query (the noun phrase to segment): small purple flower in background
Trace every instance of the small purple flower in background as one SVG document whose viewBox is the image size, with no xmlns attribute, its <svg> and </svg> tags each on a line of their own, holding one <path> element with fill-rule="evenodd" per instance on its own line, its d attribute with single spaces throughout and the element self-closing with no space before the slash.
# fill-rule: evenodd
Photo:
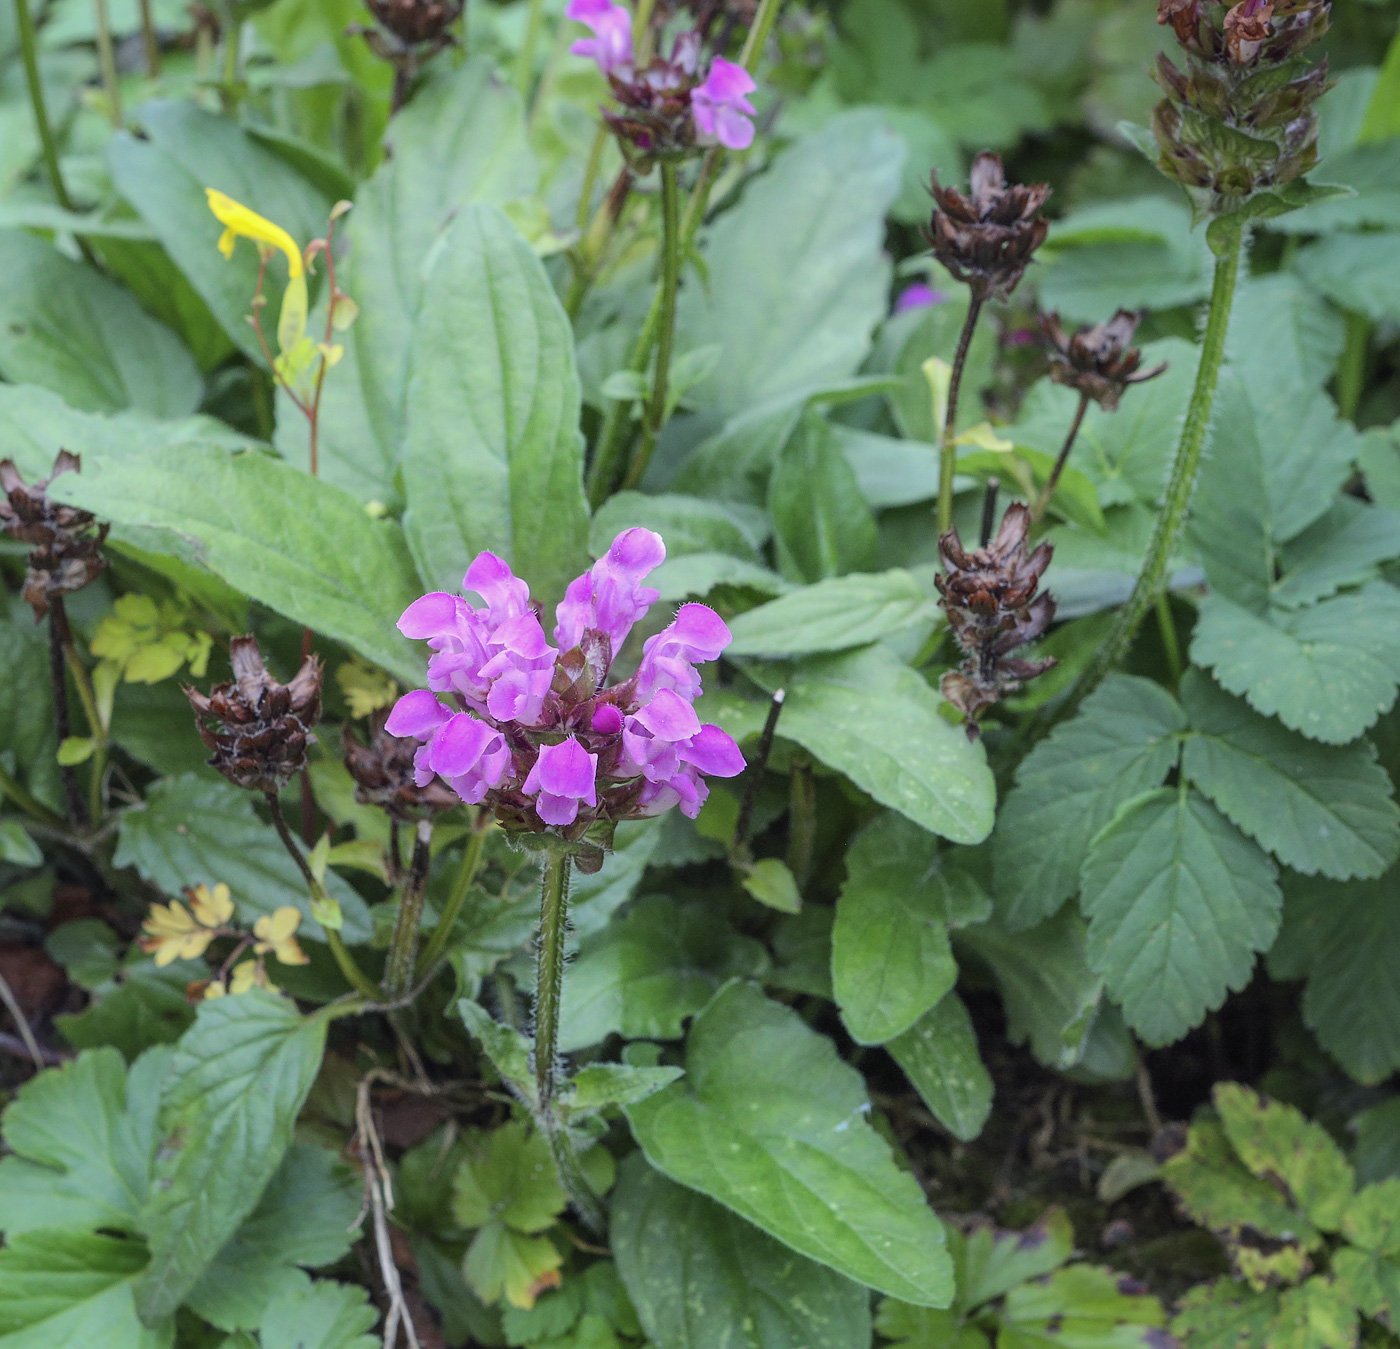
<svg viewBox="0 0 1400 1349">
<path fill-rule="evenodd" d="M 701 143 L 717 143 L 731 150 L 746 150 L 753 142 L 755 132 L 752 120 L 755 110 L 746 96 L 756 88 L 755 82 L 744 67 L 716 55 L 705 81 L 690 92 L 692 108 Z"/>
<path fill-rule="evenodd" d="M 709 794 L 704 776 L 732 777 L 743 771 L 744 759 L 733 739 L 717 726 L 701 724 L 692 704 L 702 689 L 696 665 L 716 659 L 732 638 L 716 613 L 700 604 L 685 604 L 667 628 L 646 641 L 636 675 L 619 684 L 605 685 L 615 656 L 658 595 L 643 579 L 666 558 L 663 541 L 653 532 L 638 527 L 621 532 L 603 557 L 571 584 L 556 610 L 555 647 L 549 645 L 527 586 L 495 555 L 483 552 L 470 565 L 462 586 L 487 601 L 483 607 L 438 591 L 410 604 L 399 622 L 400 631 L 431 646 L 427 688 L 400 698 L 385 724 L 391 734 L 423 741 L 415 757 L 415 780 L 421 786 L 440 776 L 469 804 L 487 801 L 505 826 L 538 832 L 553 827 L 578 838 L 591 823 L 659 814 L 676 805 L 693 819 Z"/>
<path fill-rule="evenodd" d="M 609 0 L 571 0 L 565 10 L 566 17 L 592 29 L 596 37 L 575 42 L 570 49 L 573 54 L 594 59 L 604 74 L 630 73 L 633 60 L 632 19 L 626 8 Z"/>
<path fill-rule="evenodd" d="M 923 282 L 915 282 L 904 288 L 896 299 L 893 312 L 898 313 L 939 305 L 947 302 L 948 297 L 947 293 L 934 288 Z"/>
</svg>

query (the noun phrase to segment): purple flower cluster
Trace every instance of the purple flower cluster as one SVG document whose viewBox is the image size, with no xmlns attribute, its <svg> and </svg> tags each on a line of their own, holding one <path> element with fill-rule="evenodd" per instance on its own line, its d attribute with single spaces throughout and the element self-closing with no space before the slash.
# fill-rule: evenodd
<svg viewBox="0 0 1400 1349">
<path fill-rule="evenodd" d="M 647 152 L 683 153 L 687 142 L 702 145 L 721 145 L 732 150 L 744 150 L 754 142 L 754 108 L 746 96 L 757 87 L 745 67 L 715 55 L 703 80 L 698 80 L 700 38 L 696 32 L 683 32 L 677 37 L 671 59 L 655 58 L 642 70 L 635 68 L 631 13 L 613 0 L 569 0 L 565 16 L 592 29 L 595 37 L 574 42 L 571 52 L 593 59 L 608 79 L 625 112 L 608 118 L 617 130 Z M 674 125 L 678 112 L 683 113 L 690 136 Z"/>
<path fill-rule="evenodd" d="M 610 687 L 604 683 L 618 651 L 659 594 L 641 582 L 666 557 L 662 539 L 650 531 L 637 527 L 620 533 L 604 557 L 571 583 L 557 610 L 551 646 L 527 587 L 498 556 L 483 551 L 467 570 L 462 587 L 486 600 L 480 608 L 459 595 L 433 592 L 410 604 L 397 625 L 408 638 L 426 640 L 434 653 L 428 664 L 428 689 L 409 692 L 396 704 L 385 726 L 391 734 L 423 741 L 414 760 L 420 787 L 441 776 L 467 804 L 488 801 L 504 824 L 537 830 L 549 825 L 576 834 L 593 821 L 653 816 L 677 805 L 693 819 L 709 793 L 702 775 L 732 777 L 744 769 L 744 760 L 734 740 L 717 726 L 701 724 L 692 705 L 702 686 L 696 665 L 716 659 L 732 638 L 721 618 L 702 604 L 685 604 L 668 627 L 646 641 L 636 674 Z"/>
</svg>

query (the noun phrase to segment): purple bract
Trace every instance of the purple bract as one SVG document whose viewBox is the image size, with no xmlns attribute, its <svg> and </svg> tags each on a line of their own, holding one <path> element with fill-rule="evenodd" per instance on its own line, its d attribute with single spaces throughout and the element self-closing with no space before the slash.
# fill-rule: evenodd
<svg viewBox="0 0 1400 1349">
<path fill-rule="evenodd" d="M 702 687 L 697 665 L 716 659 L 731 639 L 720 617 L 702 604 L 685 604 L 668 627 L 646 641 L 636 674 L 619 684 L 605 684 L 615 656 L 659 593 L 642 581 L 666 557 L 663 541 L 653 532 L 637 527 L 620 533 L 604 557 L 571 583 L 557 611 L 551 647 L 527 587 L 498 556 L 484 552 L 471 563 L 462 586 L 485 600 L 484 607 L 441 591 L 425 595 L 407 608 L 397 626 L 409 638 L 426 640 L 434 653 L 428 662 L 428 688 L 401 697 L 385 724 L 391 734 L 424 742 L 414 758 L 419 786 L 441 776 L 467 803 L 487 802 L 506 826 L 534 830 L 554 827 L 576 837 L 594 821 L 650 816 L 677 805 L 693 819 L 707 798 L 706 776 L 733 777 L 744 769 L 744 759 L 733 739 L 717 726 L 701 724 L 692 705 Z"/>
</svg>

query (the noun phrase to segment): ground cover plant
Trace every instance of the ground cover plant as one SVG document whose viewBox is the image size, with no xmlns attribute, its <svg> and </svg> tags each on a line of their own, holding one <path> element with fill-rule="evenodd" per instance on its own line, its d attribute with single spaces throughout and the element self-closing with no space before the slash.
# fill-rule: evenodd
<svg viewBox="0 0 1400 1349">
<path fill-rule="evenodd" d="M 1390 0 L 510 0 L 0 1 L 0 1328 L 0 1349 L 874 1349 L 1339 1349 L 1400 1343 L 1400 711 L 1400 6 Z"/>
</svg>

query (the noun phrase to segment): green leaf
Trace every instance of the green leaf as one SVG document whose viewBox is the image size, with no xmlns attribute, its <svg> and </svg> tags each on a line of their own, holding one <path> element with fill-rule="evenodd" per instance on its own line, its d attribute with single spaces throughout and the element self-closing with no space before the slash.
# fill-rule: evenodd
<svg viewBox="0 0 1400 1349">
<path fill-rule="evenodd" d="M 104 1048 L 86 1052 L 61 1067 L 35 1076 L 21 1088 L 4 1114 L 4 1141 L 13 1154 L 0 1161 L 0 1229 L 10 1236 L 40 1228 L 80 1228 L 136 1232 L 138 1216 L 147 1198 L 155 1139 L 155 1111 L 170 1052 L 159 1049 L 146 1053 L 129 1072 L 116 1049 Z"/>
<path fill-rule="evenodd" d="M 137 1300 L 144 1321 L 153 1322 L 174 1313 L 258 1202 L 292 1140 L 294 1123 L 320 1066 L 327 1024 L 324 1018 L 301 1018 L 291 1000 L 257 989 L 204 1003 L 174 1055 L 161 1098 L 162 1141 L 152 1192 L 141 1217 L 151 1245 L 151 1263 L 138 1285 Z"/>
<path fill-rule="evenodd" d="M 493 1130 L 470 1130 L 453 1181 L 453 1216 L 463 1228 L 479 1228 L 496 1218 L 518 1233 L 535 1234 L 548 1229 L 563 1211 L 567 1202 L 556 1172 L 547 1141 L 539 1131 L 528 1131 L 523 1121 L 512 1121 Z"/>
<path fill-rule="evenodd" d="M 1277 1311 L 1277 1294 L 1254 1292 L 1229 1276 L 1189 1289 L 1180 1302 L 1170 1328 L 1181 1343 L 1196 1349 L 1244 1349 L 1248 1346 L 1263 1345 Z"/>
<path fill-rule="evenodd" d="M 851 572 L 873 571 L 878 557 L 878 534 L 873 516 L 861 497 L 852 471 L 828 422 L 813 412 L 808 414 L 781 450 L 770 481 L 767 504 L 774 523 L 778 567 L 788 579 L 812 583 Z"/>
<path fill-rule="evenodd" d="M 1219 596 L 1208 596 L 1202 605 L 1191 648 L 1192 661 L 1212 669 L 1218 682 L 1231 692 L 1243 695 L 1256 710 L 1313 739 L 1343 745 L 1360 735 L 1394 704 L 1400 672 L 1400 593 L 1384 582 L 1374 582 L 1358 592 L 1341 595 L 1295 613 L 1273 611 L 1267 619 L 1255 616 Z"/>
<path fill-rule="evenodd" d="M 219 1253 L 186 1299 L 188 1305 L 206 1320 L 224 1330 L 257 1328 L 265 1310 L 285 1290 L 305 1287 L 296 1266 L 321 1267 L 337 1261 L 350 1247 L 363 1200 L 363 1183 L 349 1165 L 325 1148 L 300 1142 L 289 1149 L 255 1209 Z"/>
<path fill-rule="evenodd" d="M 44 860 L 42 851 L 16 818 L 0 819 L 0 862 L 30 868 L 42 866 Z"/>
<path fill-rule="evenodd" d="M 1116 675 L 1104 681 L 1073 719 L 1060 725 L 1024 759 L 1000 812 L 992 855 L 995 893 L 999 916 L 1014 929 L 1030 926 L 1055 913 L 1078 889 L 1079 875 L 1091 841 L 1123 802 L 1160 784 L 1176 760 L 1186 719 L 1176 701 L 1158 684 L 1140 677 Z M 1044 846 L 1046 838 L 1055 838 L 1055 847 Z"/>
<path fill-rule="evenodd" d="M 1145 793 L 1126 804 L 1095 839 L 1083 868 L 1081 905 L 1090 922 L 1088 956 L 1130 1024 L 1148 1044 L 1161 1045 L 1178 1038 L 1223 1002 L 1226 992 L 1243 988 L 1253 970 L 1255 953 L 1268 948 L 1277 932 L 1282 903 L 1275 865 L 1206 801 L 1183 786 Z"/>
<path fill-rule="evenodd" d="M 1074 1067 L 1083 1059 L 1100 1004 L 1104 980 L 1089 967 L 1086 954 L 1086 928 L 1079 914 L 1067 908 L 1035 927 L 1015 932 L 998 919 L 958 933 L 958 950 L 966 948 L 990 966 L 1000 989 L 1008 1020 L 1008 1036 L 1014 1044 L 1029 1042 L 1034 1055 L 1042 1064 L 1062 1070 Z"/>
<path fill-rule="evenodd" d="M 959 1275 L 959 1306 L 973 1310 L 1023 1284 L 1042 1279 L 1067 1263 L 1073 1254 L 1075 1245 L 1073 1225 L 1063 1209 L 1055 1207 L 1046 1211 L 1033 1226 L 1023 1231 L 1005 1231 L 987 1224 L 979 1225 L 966 1235 L 955 1254 Z"/>
<path fill-rule="evenodd" d="M 787 690 L 779 731 L 843 774 L 882 805 L 895 809 L 926 829 L 958 843 L 978 843 L 990 832 L 994 814 L 994 786 L 981 746 L 969 744 L 963 732 L 940 716 L 941 697 L 921 676 L 877 644 L 852 653 L 813 657 L 794 667 L 745 661 L 745 670 L 766 691 Z"/>
<path fill-rule="evenodd" d="M 1343 420 L 1329 394 L 1304 385 L 1293 385 L 1276 378 L 1250 387 L 1250 398 L 1255 408 L 1259 440 L 1264 458 L 1269 514 L 1276 541 L 1289 541 L 1328 510 L 1353 471 L 1353 465 L 1365 442 L 1349 421 Z"/>
<path fill-rule="evenodd" d="M 630 490 L 614 494 L 595 512 L 590 526 L 589 550 L 595 558 L 604 555 L 617 535 L 626 529 L 641 526 L 660 534 L 665 542 L 668 561 L 692 554 L 726 554 L 755 563 L 759 561 L 759 548 L 769 534 L 769 524 L 762 514 L 737 504 L 677 494 L 650 495 Z"/>
<path fill-rule="evenodd" d="M 783 913 L 797 914 L 802 908 L 802 897 L 795 878 L 785 862 L 778 858 L 762 858 L 745 868 L 741 877 L 741 883 L 745 891 L 759 903 Z"/>
<path fill-rule="evenodd" d="M 369 1301 L 365 1288 L 326 1280 L 311 1282 L 302 1277 L 267 1306 L 258 1326 L 260 1349 L 379 1349 L 379 1338 L 369 1333 L 378 1320 L 378 1311 Z"/>
<path fill-rule="evenodd" d="M 257 142 L 235 120 L 205 111 L 185 100 L 164 99 L 145 102 L 138 113 L 143 137 L 122 130 L 108 142 L 107 163 L 117 190 L 140 214 L 232 341 L 261 366 L 266 362 L 249 322 L 259 265 L 257 249 L 245 240 L 227 261 L 215 247 L 223 229 L 208 207 L 204 188 L 214 187 L 286 229 L 301 247 L 325 232 L 331 200 L 306 181 L 279 156 Z M 268 267 L 265 288 L 268 315 L 279 313 L 286 270 L 281 260 Z"/>
<path fill-rule="evenodd" d="M 838 423 L 832 427 L 854 473 L 859 491 L 873 511 L 931 500 L 937 496 L 939 484 L 938 455 L 934 444 L 873 433 Z M 925 396 L 928 383 L 924 380 Z"/>
<path fill-rule="evenodd" d="M 831 1041 L 808 1028 L 792 1010 L 766 1000 L 754 986 L 736 983 L 724 988 L 693 1022 L 687 1045 L 686 1078 L 625 1111 L 650 1164 L 670 1178 L 710 1196 L 793 1249 L 857 1281 L 919 1305 L 948 1304 L 953 1297 L 953 1278 L 941 1227 L 914 1180 L 896 1167 L 886 1145 L 866 1123 L 867 1100 L 860 1075 L 839 1060 Z"/>
<path fill-rule="evenodd" d="M 131 1062 L 151 1046 L 176 1042 L 192 1022 L 194 1014 L 185 993 L 190 977 L 203 977 L 207 968 L 202 963 L 182 962 L 160 969 L 148 958 L 128 963 L 115 977 L 100 984 L 87 1008 L 79 1014 L 57 1016 L 56 1024 L 66 1040 L 77 1049 L 114 1046 Z"/>
<path fill-rule="evenodd" d="M 429 292 L 425 265 L 455 215 L 470 202 L 502 204 L 533 192 L 539 172 L 525 138 L 522 102 L 514 88 L 496 78 L 492 60 L 474 55 L 448 75 L 427 81 L 386 131 L 384 160 L 359 192 L 345 228 L 349 251 L 342 287 L 359 303 L 361 314 L 352 331 L 363 420 L 347 419 L 346 436 L 335 439 L 333 454 L 352 463 L 365 493 L 390 500 L 395 466 L 404 441 L 411 344 L 420 309 Z M 335 373 L 328 380 L 328 394 L 336 395 Z"/>
<path fill-rule="evenodd" d="M 498 1220 L 492 1220 L 480 1229 L 474 1237 L 463 1261 L 462 1274 L 467 1284 L 482 1302 L 490 1305 L 505 1297 L 512 1306 L 527 1309 L 533 1306 L 541 1280 L 563 1265 L 563 1257 L 547 1237 L 527 1235 L 513 1230 Z"/>
<path fill-rule="evenodd" d="M 342 642 L 407 682 L 421 679 L 422 660 L 394 626 L 401 612 L 421 591 L 400 527 L 394 521 L 373 519 L 347 494 L 263 453 L 232 454 L 215 446 L 186 443 L 152 448 L 120 462 L 104 457 L 59 480 L 54 495 L 122 524 L 172 532 L 191 555 L 225 581 L 287 617 Z"/>
<path fill-rule="evenodd" d="M 892 811 L 876 817 L 857 836 L 846 856 L 847 878 L 840 892 L 832 935 L 832 983 L 847 1031 L 861 1044 L 882 1044 L 907 1030 L 947 994 L 956 982 L 957 968 L 948 939 L 948 928 L 986 919 L 991 903 L 972 876 L 950 865 L 933 836 Z"/>
<path fill-rule="evenodd" d="M 320 927 L 314 923 L 307 883 L 272 827 L 258 820 L 250 796 L 227 783 L 185 775 L 160 780 L 148 789 L 144 806 L 122 815 L 114 864 L 133 867 L 168 895 L 177 897 L 186 885 L 228 883 L 244 923 L 288 905 L 297 908 L 304 914 L 302 934 L 320 940 Z M 373 928 L 364 899 L 341 877 L 329 871 L 325 887 L 340 904 L 346 921 L 341 935 L 350 943 L 367 941 Z"/>
<path fill-rule="evenodd" d="M 1379 1083 L 1400 1067 L 1400 905 L 1395 904 L 1400 868 L 1394 867 L 1378 880 L 1339 882 L 1300 879 L 1289 885 L 1284 928 L 1277 953 L 1295 952 L 1298 960 L 1287 976 L 1308 978 L 1302 1005 L 1303 1019 L 1324 1047 L 1358 1082 Z"/>
<path fill-rule="evenodd" d="M 1362 315 L 1376 322 L 1392 322 L 1400 317 L 1400 277 L 1397 273 L 1397 263 L 1400 259 L 1400 233 L 1387 232 L 1339 232 L 1305 245 L 1294 258 L 1293 267 L 1306 282 L 1343 308 Z"/>
<path fill-rule="evenodd" d="M 871 1336 L 869 1293 L 861 1286 L 793 1253 L 752 1225 L 698 1193 L 671 1183 L 636 1153 L 623 1164 L 612 1202 L 610 1239 L 619 1270 L 649 1341 L 659 1349 L 868 1349 Z"/>
<path fill-rule="evenodd" d="M 1301 387 L 1321 388 L 1334 372 L 1345 343 L 1345 322 L 1333 307 L 1291 273 L 1282 271 L 1259 276 L 1241 278 L 1233 306 L 1226 350 L 1230 368 L 1239 376 L 1252 399 L 1295 398 Z M 1218 429 L 1212 443 L 1219 444 Z M 1200 495 L 1193 504 L 1203 504 Z"/>
<path fill-rule="evenodd" d="M 10 279 L 0 300 L 0 371 L 9 382 L 35 384 L 55 391 L 72 407 L 87 411 L 117 411 L 131 406 L 158 416 L 183 416 L 194 411 L 202 399 L 203 381 L 191 355 L 168 328 L 145 312 L 128 291 L 90 266 L 65 257 L 47 242 L 24 232 L 0 230 L 0 265 Z"/>
<path fill-rule="evenodd" d="M 897 569 L 881 573 L 845 575 L 802 587 L 736 617 L 730 625 L 733 638 L 727 656 L 754 655 L 785 657 L 845 650 L 887 637 L 919 623 L 933 623 L 938 611 L 926 586 L 908 571 Z"/>
<path fill-rule="evenodd" d="M 1332 1349 L 1336 1346 L 1351 1346 L 1357 1342 L 1358 1324 L 1357 1309 L 1340 1281 L 1318 1275 L 1309 1279 L 1299 1287 L 1287 1289 L 1280 1295 L 1278 1313 L 1268 1339 L 1270 1349 Z"/>
<path fill-rule="evenodd" d="M 48 644 L 44 630 L 30 621 L 15 621 L 0 610 L 0 756 L 24 787 L 44 803 L 57 807 L 62 800 L 56 761 L 57 737 L 54 729 L 52 696 L 48 662 Z"/>
<path fill-rule="evenodd" d="M 531 1063 L 532 1043 L 514 1028 L 495 1021 L 487 1010 L 469 999 L 460 999 L 457 1004 L 458 1012 L 468 1030 L 481 1045 L 492 1064 L 506 1083 L 525 1093 L 527 1099 L 533 1099 L 536 1089 Z M 571 980 L 566 982 L 565 989 L 569 987 Z"/>
<path fill-rule="evenodd" d="M 1338 878 L 1380 876 L 1400 854 L 1400 809 L 1395 805 L 1391 783 L 1370 745 L 1362 740 L 1345 747 L 1322 746 L 1253 713 L 1243 701 L 1228 696 L 1203 673 L 1192 669 L 1182 682 L 1182 699 L 1193 727 L 1183 750 L 1183 771 L 1233 823 L 1296 871 Z"/>
<path fill-rule="evenodd" d="M 1068 1349 L 1094 1349 L 1105 1342 L 1128 1349 L 1133 1346 L 1154 1349 L 1162 1343 L 1166 1314 L 1159 1299 L 1145 1292 L 1124 1291 L 1122 1277 L 1107 1268 L 1075 1264 L 1058 1270 L 1045 1279 L 1021 1284 L 1008 1291 L 1002 1312 L 1003 1329 L 999 1343 L 1006 1349 L 1038 1349 L 1042 1346 L 1064 1346 Z"/>
<path fill-rule="evenodd" d="M 92 738 L 69 736 L 61 742 L 57 750 L 56 759 L 60 766 L 70 767 L 82 764 L 90 759 L 96 748 L 96 743 Z"/>
<path fill-rule="evenodd" d="M 487 548 L 508 560 L 548 608 L 587 564 L 588 512 L 582 484 L 583 446 L 579 429 L 580 399 L 570 324 L 537 256 L 497 208 L 472 204 L 458 216 L 438 246 L 414 337 L 402 469 L 407 502 L 406 531 L 420 572 L 430 587 L 457 590 L 467 563 Z"/>
<path fill-rule="evenodd" d="M 1299 608 L 1329 597 L 1342 588 L 1377 580 L 1379 563 L 1392 560 L 1400 551 L 1400 513 L 1343 496 L 1299 535 L 1290 540 L 1281 551 L 1283 574 L 1273 587 L 1273 601 L 1286 608 Z"/>
<path fill-rule="evenodd" d="M 990 1349 L 990 1340 L 980 1328 L 965 1324 L 957 1313 L 918 1307 L 890 1298 L 883 1298 L 879 1305 L 875 1325 L 879 1334 L 898 1343 L 901 1349 Z"/>
<path fill-rule="evenodd" d="M 969 1142 L 978 1137 L 991 1111 L 994 1086 L 979 1053 L 977 1039 L 967 1008 L 956 992 L 949 990 L 934 1008 L 923 1015 L 907 1030 L 885 1045 L 933 1116 L 957 1138 Z"/>
<path fill-rule="evenodd" d="M 597 1112 L 609 1106 L 635 1103 L 660 1090 L 682 1075 L 681 1068 L 661 1066 L 640 1066 L 623 1063 L 591 1063 L 580 1069 L 570 1078 L 561 1100 L 562 1107 L 572 1115 Z"/>
<path fill-rule="evenodd" d="M 717 372 L 694 392 L 702 410 L 729 416 L 800 388 L 853 375 L 869 348 L 869 333 L 886 312 L 891 266 L 882 253 L 886 211 L 898 192 L 904 147 L 873 110 L 842 114 L 789 147 L 710 230 L 703 250 L 710 284 L 682 289 L 679 317 L 687 348 L 719 342 L 725 357 Z"/>
<path fill-rule="evenodd" d="M 1272 191 L 1257 192 L 1246 199 L 1243 205 L 1212 220 L 1206 231 L 1207 240 L 1216 255 L 1224 255 L 1230 248 L 1238 246 L 1239 231 L 1256 221 L 1272 220 L 1305 207 L 1312 207 L 1353 195 L 1351 189 L 1340 185 L 1311 183 L 1303 179 L 1296 179 Z"/>
<path fill-rule="evenodd" d="M 174 1324 L 167 1319 L 156 1329 L 147 1328 L 137 1317 L 132 1294 L 133 1282 L 146 1262 L 146 1249 L 139 1241 L 68 1230 L 41 1230 L 11 1237 L 0 1254 L 0 1348 L 5 1349 L 172 1349 Z"/>
<path fill-rule="evenodd" d="M 1213 1099 L 1226 1135 L 1239 1158 L 1254 1175 L 1281 1188 L 1321 1231 L 1337 1231 L 1352 1200 L 1355 1182 L 1353 1171 L 1338 1145 L 1321 1125 L 1307 1119 L 1298 1109 L 1281 1102 L 1268 1100 L 1238 1083 L 1221 1083 L 1213 1091 Z"/>
<path fill-rule="evenodd" d="M 882 327 L 870 364 L 874 369 L 887 369 L 900 380 L 887 396 L 894 419 L 906 440 L 920 443 L 904 447 L 915 474 L 910 490 L 922 492 L 931 470 L 933 485 L 928 497 L 937 496 L 938 458 L 936 447 L 943 428 L 934 422 L 934 408 L 924 364 L 934 356 L 952 365 L 966 320 L 968 301 L 964 295 L 954 294 L 947 302 L 920 310 L 894 315 Z M 967 388 L 982 389 L 990 384 L 996 356 L 996 338 L 988 325 L 978 325 L 964 366 L 964 383 Z M 960 403 L 959 431 L 983 419 L 978 398 Z"/>
<path fill-rule="evenodd" d="M 598 933 L 582 942 L 565 981 L 561 1012 L 560 1047 L 563 1052 L 584 1048 L 617 1032 L 630 1039 L 679 1039 L 685 1020 L 704 1007 L 724 981 L 735 976 L 759 977 L 766 972 L 768 960 L 760 944 L 720 923 L 709 906 L 701 903 L 682 906 L 660 895 L 640 897 Z"/>
</svg>

